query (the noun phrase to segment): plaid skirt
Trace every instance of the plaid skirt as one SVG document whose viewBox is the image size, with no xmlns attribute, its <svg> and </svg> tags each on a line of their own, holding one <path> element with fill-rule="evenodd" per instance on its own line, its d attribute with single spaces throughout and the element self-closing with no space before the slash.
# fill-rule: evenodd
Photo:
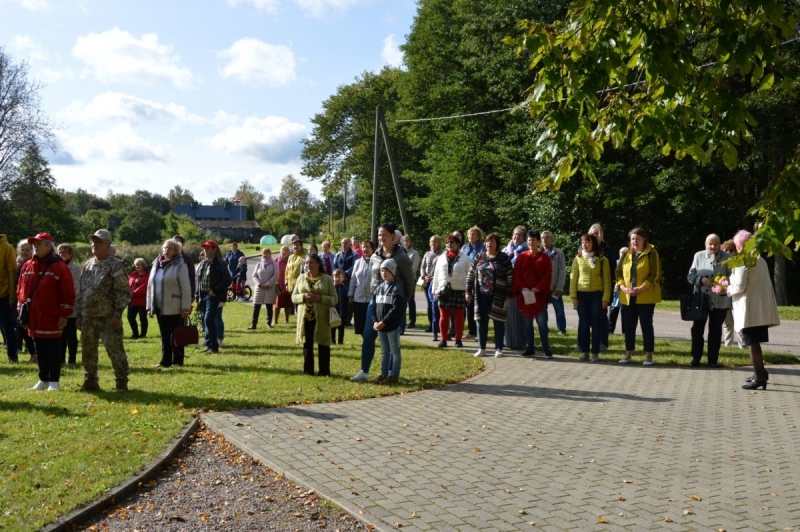
<svg viewBox="0 0 800 532">
<path fill-rule="evenodd" d="M 439 308 L 446 308 L 450 309 L 457 308 L 466 308 L 468 305 L 465 297 L 467 293 L 463 290 L 452 290 L 450 297 L 439 299 L 438 304 Z"/>
</svg>

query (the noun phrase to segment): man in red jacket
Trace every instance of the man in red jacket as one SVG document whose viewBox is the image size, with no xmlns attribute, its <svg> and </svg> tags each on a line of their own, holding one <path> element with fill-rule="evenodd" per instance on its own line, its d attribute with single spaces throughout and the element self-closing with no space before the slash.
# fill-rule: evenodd
<svg viewBox="0 0 800 532">
<path fill-rule="evenodd" d="M 39 390 L 58 391 L 61 366 L 60 340 L 68 319 L 74 309 L 76 297 L 72 275 L 68 266 L 62 258 L 56 254 L 53 238 L 48 233 L 40 233 L 28 239 L 28 243 L 34 247 L 35 255 L 31 260 L 25 262 L 21 270 L 17 295 L 17 300 L 20 307 L 29 300 L 29 307 L 27 329 L 35 344 L 38 356 L 39 382 L 30 389 Z"/>
</svg>

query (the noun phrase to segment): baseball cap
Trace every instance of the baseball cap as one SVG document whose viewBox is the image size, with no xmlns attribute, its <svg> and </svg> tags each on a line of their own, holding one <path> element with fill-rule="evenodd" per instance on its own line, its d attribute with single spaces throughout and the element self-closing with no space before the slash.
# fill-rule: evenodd
<svg viewBox="0 0 800 532">
<path fill-rule="evenodd" d="M 47 241 L 54 242 L 54 240 L 51 235 L 45 232 L 40 232 L 42 233 L 38 233 L 36 236 L 30 237 L 28 239 L 28 244 L 32 245 L 36 241 L 46 240 Z"/>
<path fill-rule="evenodd" d="M 110 243 L 112 242 L 112 238 L 111 234 L 108 230 L 104 229 L 99 229 L 93 234 L 88 236 L 88 240 L 93 241 L 97 239 L 106 241 Z"/>
<path fill-rule="evenodd" d="M 201 247 L 206 248 L 213 248 L 218 249 L 218 244 L 212 240 L 208 240 L 201 244 Z"/>
</svg>

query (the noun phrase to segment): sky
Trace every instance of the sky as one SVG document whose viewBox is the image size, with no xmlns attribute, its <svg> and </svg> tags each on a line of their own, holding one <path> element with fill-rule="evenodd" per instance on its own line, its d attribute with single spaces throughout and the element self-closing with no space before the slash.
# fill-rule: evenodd
<svg viewBox="0 0 800 532">
<path fill-rule="evenodd" d="M 403 66 L 400 46 L 409 32 L 417 8 L 415 0 L 0 0 L 0 46 L 17 61 L 29 62 L 29 80 L 42 82 L 41 107 L 56 125 L 57 152 L 46 153 L 58 187 L 70 191 L 81 188 L 102 197 L 112 192 L 129 194 L 141 189 L 166 196 L 176 184 L 191 191 L 197 201 L 208 204 L 218 197 L 231 197 L 245 179 L 268 197 L 278 193 L 283 177 L 292 173 L 317 196 L 322 186 L 301 176 L 301 140 L 311 135 L 313 115 L 321 112 L 323 101 L 367 71 L 378 71 L 386 65 Z"/>
</svg>

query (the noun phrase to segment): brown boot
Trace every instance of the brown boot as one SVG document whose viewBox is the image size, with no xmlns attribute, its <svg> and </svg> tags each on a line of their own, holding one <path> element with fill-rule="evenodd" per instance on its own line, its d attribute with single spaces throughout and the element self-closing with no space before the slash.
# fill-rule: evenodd
<svg viewBox="0 0 800 532">
<path fill-rule="evenodd" d="M 99 383 L 96 381 L 89 380 L 85 380 L 79 389 L 81 392 L 98 391 L 100 390 Z"/>
</svg>

